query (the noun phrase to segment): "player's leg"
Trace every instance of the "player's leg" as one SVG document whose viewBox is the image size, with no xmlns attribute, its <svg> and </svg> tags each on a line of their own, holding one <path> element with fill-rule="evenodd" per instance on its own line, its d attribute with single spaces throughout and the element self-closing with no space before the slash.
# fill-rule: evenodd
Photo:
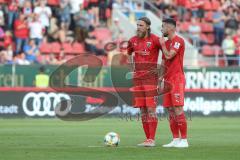
<svg viewBox="0 0 240 160">
<path fill-rule="evenodd" d="M 176 120 L 176 116 L 175 113 L 173 105 L 174 106 L 173 100 L 175 99 L 171 98 L 174 96 L 172 96 L 175 92 L 175 87 L 173 82 L 169 83 L 171 84 L 172 88 L 171 92 L 163 96 L 163 106 L 167 109 L 169 117 L 169 125 L 172 135 L 173 138 L 171 142 L 167 144 L 164 144 L 163 147 L 174 147 L 180 142 L 179 133 L 178 124 Z"/>
<path fill-rule="evenodd" d="M 171 95 L 172 95 L 172 101 L 174 109 L 176 124 L 177 122 L 178 129 L 181 135 L 181 139 L 180 142 L 174 147 L 185 148 L 183 147 L 188 147 L 187 136 L 187 123 L 183 108 L 184 104 L 184 98 L 185 82 L 180 79 L 177 83 L 175 80 L 174 84 L 173 91 Z"/>
<path fill-rule="evenodd" d="M 149 128 L 147 118 L 147 111 L 145 99 L 145 95 L 144 88 L 143 88 L 141 80 L 135 79 L 134 80 L 134 86 L 131 90 L 133 91 L 133 97 L 134 95 L 133 102 L 133 106 L 137 108 L 140 108 L 141 116 L 142 125 L 145 135 L 146 139 L 141 143 L 137 145 L 139 146 L 145 146 L 145 143 L 148 141 L 149 137 Z"/>
<path fill-rule="evenodd" d="M 155 146 L 155 137 L 158 123 L 158 119 L 156 111 L 156 107 L 148 107 L 147 110 L 147 117 L 149 129 L 149 142 L 148 146 Z"/>
<path fill-rule="evenodd" d="M 140 108 L 141 115 L 142 125 L 142 126 L 144 130 L 146 138 L 146 140 L 149 139 L 149 128 L 147 118 L 147 108 L 145 107 L 144 107 Z"/>
<path fill-rule="evenodd" d="M 155 97 L 157 95 L 156 91 L 157 87 L 156 83 L 156 79 L 152 78 L 154 79 L 150 79 L 145 83 L 149 83 L 145 85 L 144 84 L 145 95 L 145 99 L 147 111 L 147 121 L 149 128 L 149 138 L 148 143 L 144 146 L 151 147 L 155 146 L 155 137 L 158 123 L 158 119 L 156 111 L 156 107 L 157 103 Z M 149 85 L 150 84 L 152 85 Z"/>
<path fill-rule="evenodd" d="M 148 112 L 146 107 L 142 107 L 140 108 L 141 114 L 142 126 L 145 133 L 146 139 L 141 143 L 137 145 L 140 146 L 144 147 L 149 145 L 148 142 L 149 144 L 149 139 L 150 135 L 149 130 L 148 115 Z"/>
<path fill-rule="evenodd" d="M 169 123 L 170 129 L 171 130 L 173 139 L 179 139 L 179 135 L 178 124 L 177 124 L 175 112 L 173 107 L 170 107 L 166 110 L 168 110 L 169 119 Z"/>
<path fill-rule="evenodd" d="M 169 117 L 168 116 L 169 120 L 169 125 L 172 135 L 173 138 L 171 142 L 167 144 L 164 144 L 163 147 L 174 147 L 180 142 L 179 133 L 178 125 L 176 120 L 176 116 L 174 110 L 174 108 L 172 107 L 167 107 L 167 109 Z"/>
<path fill-rule="evenodd" d="M 181 148 L 185 148 L 189 146 L 187 139 L 187 122 L 183 108 L 183 106 L 178 106 L 180 107 L 174 107 L 175 117 L 176 115 L 176 120 L 178 127 L 178 129 L 181 135 L 181 138 L 180 143 L 178 143 L 175 147 Z"/>
</svg>

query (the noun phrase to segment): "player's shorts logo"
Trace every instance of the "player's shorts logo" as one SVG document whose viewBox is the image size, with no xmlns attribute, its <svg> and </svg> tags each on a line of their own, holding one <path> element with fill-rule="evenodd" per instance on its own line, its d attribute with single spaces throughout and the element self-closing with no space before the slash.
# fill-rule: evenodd
<svg viewBox="0 0 240 160">
<path fill-rule="evenodd" d="M 26 94 L 23 99 L 22 104 L 24 112 L 29 116 L 55 116 L 55 113 L 54 108 L 63 100 L 71 100 L 70 96 L 66 94 L 62 93 L 56 93 L 52 92 L 48 93 L 43 92 L 37 93 L 31 92 L 27 94 Z"/>
<path fill-rule="evenodd" d="M 174 95 L 175 101 L 179 103 L 180 101 L 180 94 L 179 93 L 175 93 Z"/>
</svg>

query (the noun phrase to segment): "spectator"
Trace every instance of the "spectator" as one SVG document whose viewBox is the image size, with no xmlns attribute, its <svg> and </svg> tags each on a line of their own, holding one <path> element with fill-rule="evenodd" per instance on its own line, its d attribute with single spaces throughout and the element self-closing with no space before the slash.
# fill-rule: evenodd
<svg viewBox="0 0 240 160">
<path fill-rule="evenodd" d="M 0 27 L 0 39 L 3 39 L 5 35 L 5 33 L 2 27 Z"/>
<path fill-rule="evenodd" d="M 23 8 L 24 4 L 26 0 L 17 0 L 19 8 Z"/>
<path fill-rule="evenodd" d="M 6 58 L 8 62 L 8 63 L 12 63 L 13 59 L 13 48 L 11 44 L 10 47 L 9 45 L 6 51 Z"/>
<path fill-rule="evenodd" d="M 51 65 L 59 65 L 60 64 L 56 57 L 55 58 L 55 54 L 51 53 L 46 59 L 47 59 L 47 63 Z"/>
<path fill-rule="evenodd" d="M 74 15 L 80 11 L 80 9 L 79 5 L 82 4 L 83 4 L 84 0 L 68 0 L 70 1 L 71 13 L 71 23 L 69 28 L 72 30 L 76 29 L 75 28 L 75 24 L 74 21 L 75 23 L 74 16 Z"/>
<path fill-rule="evenodd" d="M 13 24 L 13 23 L 17 17 L 18 15 L 18 5 L 17 0 L 10 0 L 9 4 L 8 5 L 8 13 L 7 11 L 8 15 L 8 20 L 7 18 L 8 22 L 8 29 L 11 30 L 12 30 Z"/>
<path fill-rule="evenodd" d="M 4 6 L 0 5 L 0 27 L 5 27 L 5 20 L 4 16 L 3 7 Z"/>
<path fill-rule="evenodd" d="M 165 13 L 165 9 L 168 7 L 167 4 L 165 4 L 163 0 L 156 0 L 154 3 L 155 6 L 159 9 L 161 13 Z"/>
<path fill-rule="evenodd" d="M 238 24 L 239 22 L 237 21 L 238 17 L 238 13 L 231 7 L 229 7 L 227 11 L 226 18 L 226 25 L 225 23 L 226 34 L 231 34 L 231 35 L 235 33 L 236 32 L 238 28 Z"/>
<path fill-rule="evenodd" d="M 7 47 L 11 45 L 12 46 L 13 45 L 13 41 L 12 34 L 10 31 L 6 31 L 4 37 L 4 48 L 9 48 Z"/>
<path fill-rule="evenodd" d="M 52 14 L 51 8 L 47 6 L 46 5 L 46 0 L 40 0 L 40 5 L 35 8 L 34 11 L 35 14 L 39 15 L 39 19 L 43 27 L 45 27 L 45 31 L 47 31 L 48 30 L 50 18 Z"/>
<path fill-rule="evenodd" d="M 57 24 L 57 19 L 54 17 L 53 16 L 50 20 L 50 26 L 48 32 L 48 36 L 50 37 L 48 37 L 50 42 L 58 40 L 58 36 L 59 28 Z"/>
<path fill-rule="evenodd" d="M 220 46 L 221 46 L 223 38 L 224 38 L 224 33 L 225 21 L 224 23 L 225 19 L 225 16 L 221 7 L 216 11 L 214 12 L 213 17 L 214 34 L 215 36 L 215 44 L 216 44 Z"/>
<path fill-rule="evenodd" d="M 235 52 L 238 57 L 238 64 L 240 67 L 240 29 L 238 29 L 236 34 L 233 36 L 233 40 L 235 44 L 236 50 Z"/>
<path fill-rule="evenodd" d="M 188 29 L 189 37 L 192 41 L 194 45 L 194 46 L 199 47 L 200 47 L 200 40 L 201 42 L 200 36 L 201 32 L 201 28 L 199 24 L 196 19 L 196 18 L 193 17 L 191 20 L 191 23 Z"/>
<path fill-rule="evenodd" d="M 94 35 L 94 29 L 92 29 L 88 34 L 87 38 L 85 40 L 85 47 L 86 51 L 87 51 L 94 54 L 99 55 L 103 55 L 105 54 L 104 50 L 96 47 L 98 45 L 101 43 L 99 40 L 98 41 Z"/>
<path fill-rule="evenodd" d="M 170 18 L 177 19 L 177 14 L 178 14 L 176 9 L 173 5 L 169 5 L 165 10 L 165 15 L 166 13 L 165 18 L 166 16 L 166 15 Z"/>
<path fill-rule="evenodd" d="M 0 64 L 6 64 L 7 60 L 6 61 L 5 53 L 2 51 L 0 51 Z"/>
<path fill-rule="evenodd" d="M 32 5 L 30 0 L 26 0 L 24 3 L 24 5 L 22 11 L 25 16 L 28 17 L 29 22 L 31 20 L 31 16 L 33 12 L 32 9 Z"/>
<path fill-rule="evenodd" d="M 234 65 L 235 59 L 234 61 L 235 55 L 235 45 L 233 40 L 231 36 L 229 35 L 228 34 L 224 40 L 223 40 L 222 44 L 222 48 L 224 55 L 226 55 L 228 63 L 228 66 L 230 66 Z"/>
<path fill-rule="evenodd" d="M 203 11 L 204 0 L 191 0 L 190 2 L 191 6 L 192 16 L 196 18 L 203 18 L 204 16 L 204 9 Z"/>
<path fill-rule="evenodd" d="M 89 8 L 87 11 L 89 16 L 89 20 L 90 26 L 96 27 L 98 25 L 96 24 L 95 23 L 95 16 L 93 12 L 92 8 Z"/>
<path fill-rule="evenodd" d="M 16 54 L 19 54 L 20 51 L 22 51 L 23 46 L 27 44 L 28 39 L 29 35 L 29 31 L 26 17 L 25 16 L 23 13 L 20 13 L 19 17 L 16 21 L 15 19 L 14 26 L 14 31 L 16 42 Z"/>
<path fill-rule="evenodd" d="M 61 27 L 58 33 L 58 36 L 60 43 L 63 43 L 67 42 L 68 43 L 72 43 L 74 40 L 74 38 L 68 35 L 67 25 L 65 23 L 61 23 Z"/>
<path fill-rule="evenodd" d="M 178 15 L 178 19 L 182 22 L 184 19 L 184 15 L 186 14 L 186 10 L 187 0 L 176 0 L 176 4 L 178 7 L 177 6 Z"/>
<path fill-rule="evenodd" d="M 94 15 L 95 19 L 95 23 L 98 27 L 99 23 L 99 5 L 98 7 L 99 3 L 99 0 L 89 0 L 89 7 L 93 9 L 93 12 L 95 16 Z"/>
<path fill-rule="evenodd" d="M 36 87 L 45 88 L 49 86 L 49 74 L 48 76 L 45 72 L 45 70 L 44 66 L 42 66 L 39 68 L 39 72 L 35 77 L 35 85 Z"/>
<path fill-rule="evenodd" d="M 112 20 L 112 12 L 113 0 L 108 0 L 108 5 L 106 11 L 107 25 L 109 28 L 111 26 Z"/>
<path fill-rule="evenodd" d="M 25 59 L 25 55 L 23 52 L 19 54 L 14 57 L 14 63 L 20 65 L 30 65 L 30 62 L 29 61 Z"/>
<path fill-rule="evenodd" d="M 1 63 L 6 64 L 12 64 L 13 62 L 13 50 L 11 45 L 7 47 L 7 50 L 3 50 L 1 47 L 0 55 L 1 53 L 0 63 L 3 64 Z"/>
<path fill-rule="evenodd" d="M 26 60 L 27 60 L 31 63 L 38 63 L 37 58 L 37 57 L 40 53 L 38 48 L 35 43 L 34 40 L 30 40 L 29 43 L 24 46 L 23 50 L 25 54 L 26 58 Z"/>
<path fill-rule="evenodd" d="M 108 6 L 108 4 L 106 0 L 99 0 L 99 5 L 98 3 L 99 9 L 99 20 L 102 22 L 106 23 L 107 19 L 106 15 L 106 11 Z"/>
<path fill-rule="evenodd" d="M 73 15 L 80 11 L 79 5 L 83 4 L 83 1 L 85 0 L 69 0 L 71 10 L 71 14 Z"/>
<path fill-rule="evenodd" d="M 90 25 L 88 20 L 89 18 L 89 16 L 86 10 L 84 9 L 82 4 L 78 7 L 80 7 L 80 11 L 78 12 L 74 15 L 75 25 L 75 40 L 79 42 L 83 42 L 87 36 L 88 29 Z"/>
<path fill-rule="evenodd" d="M 66 24 L 68 30 L 71 21 L 71 17 L 70 13 L 71 15 L 71 10 L 69 2 L 69 0 L 62 0 L 60 3 L 60 7 L 58 13 L 58 17 L 59 15 L 60 22 L 62 22 Z"/>
<path fill-rule="evenodd" d="M 30 35 L 30 39 L 34 39 L 35 43 L 37 46 L 38 47 L 39 47 L 42 41 L 43 37 L 43 32 L 44 26 L 42 26 L 42 24 L 38 19 L 38 15 L 34 15 L 33 17 L 33 21 L 29 23 Z"/>
<path fill-rule="evenodd" d="M 119 24 L 119 20 L 120 19 L 116 18 L 115 17 L 113 25 L 111 27 L 112 36 L 112 40 L 115 41 L 119 39 L 121 39 L 123 30 L 120 28 Z"/>
</svg>

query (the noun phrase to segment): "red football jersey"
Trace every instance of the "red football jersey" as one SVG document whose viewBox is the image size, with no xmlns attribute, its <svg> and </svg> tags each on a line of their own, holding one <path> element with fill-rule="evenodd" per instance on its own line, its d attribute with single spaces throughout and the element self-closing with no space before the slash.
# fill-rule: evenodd
<svg viewBox="0 0 240 160">
<path fill-rule="evenodd" d="M 168 51 L 173 50 L 175 50 L 176 54 L 173 58 L 169 59 L 166 59 L 164 54 L 162 54 L 162 59 L 165 61 L 166 71 L 167 69 L 166 74 L 164 77 L 166 79 L 168 79 L 174 76 L 175 75 L 183 76 L 184 79 L 183 59 L 184 57 L 185 48 L 185 44 L 184 40 L 180 37 L 176 35 L 172 40 L 167 40 L 165 43 L 166 47 Z"/>
<path fill-rule="evenodd" d="M 161 48 L 160 42 L 159 41 L 159 37 L 153 34 L 150 34 L 150 36 L 145 38 L 140 38 L 136 36 L 132 37 L 129 41 L 128 48 L 128 53 L 129 55 L 134 54 L 134 60 L 135 66 L 134 66 L 135 71 L 140 73 L 143 72 L 148 71 L 152 69 L 156 69 L 158 60 L 159 52 L 159 51 Z"/>
</svg>

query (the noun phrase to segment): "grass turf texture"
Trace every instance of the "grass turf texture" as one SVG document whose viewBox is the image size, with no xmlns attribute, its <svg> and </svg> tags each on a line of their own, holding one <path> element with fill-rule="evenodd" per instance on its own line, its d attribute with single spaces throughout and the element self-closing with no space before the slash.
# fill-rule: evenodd
<svg viewBox="0 0 240 160">
<path fill-rule="evenodd" d="M 157 134 L 157 147 L 153 148 L 142 148 L 136 147 L 136 144 L 144 140 L 144 135 L 141 127 L 141 123 L 135 120 L 131 122 L 115 118 L 104 118 L 81 122 L 66 122 L 55 119 L 0 119 L 0 160 L 14 160 L 18 159 L 23 160 L 151 160 L 155 159 L 162 160 L 177 160 L 181 159 L 186 160 L 235 160 L 240 159 L 240 118 L 193 118 L 192 121 L 188 121 L 189 127 L 189 136 L 190 148 L 186 149 L 180 149 L 172 148 L 170 149 L 162 148 L 161 145 L 170 141 L 171 137 L 168 126 L 167 120 L 161 121 L 159 123 Z M 121 140 L 119 147 L 112 148 L 103 146 L 103 139 L 105 134 L 110 131 L 114 131 L 120 134 Z"/>
</svg>

